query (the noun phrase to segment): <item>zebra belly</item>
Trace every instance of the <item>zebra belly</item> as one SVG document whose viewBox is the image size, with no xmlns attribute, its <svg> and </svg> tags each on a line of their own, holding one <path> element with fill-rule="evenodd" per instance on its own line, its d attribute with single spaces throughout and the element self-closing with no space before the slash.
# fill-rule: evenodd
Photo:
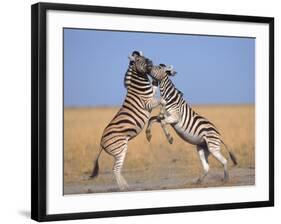
<svg viewBox="0 0 281 224">
<path fill-rule="evenodd" d="M 200 136 L 196 135 L 196 136 L 191 133 L 188 132 L 183 129 L 180 125 L 177 124 L 173 126 L 174 129 L 179 136 L 184 140 L 191 144 L 196 145 L 200 144 L 204 142 L 204 139 Z"/>
</svg>

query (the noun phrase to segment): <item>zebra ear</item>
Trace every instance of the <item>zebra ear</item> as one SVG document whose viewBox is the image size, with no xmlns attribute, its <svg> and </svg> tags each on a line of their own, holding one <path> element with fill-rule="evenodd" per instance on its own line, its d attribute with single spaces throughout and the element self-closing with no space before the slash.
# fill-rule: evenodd
<svg viewBox="0 0 281 224">
<path fill-rule="evenodd" d="M 178 73 L 177 72 L 173 70 L 171 71 L 170 72 L 169 70 L 168 75 L 173 76 L 174 76 Z"/>
<path fill-rule="evenodd" d="M 133 50 L 132 55 L 128 56 L 130 61 L 130 62 L 134 62 L 137 55 L 138 56 L 143 56 L 143 53 L 140 51 L 134 51 Z"/>
<path fill-rule="evenodd" d="M 167 66 L 166 67 L 166 71 L 172 71 L 173 70 L 173 66 L 171 65 Z"/>
<path fill-rule="evenodd" d="M 143 53 L 140 51 L 133 51 L 132 56 L 143 56 Z"/>
<path fill-rule="evenodd" d="M 134 62 L 135 61 L 135 57 L 130 55 L 128 57 L 130 61 L 130 62 Z"/>
<path fill-rule="evenodd" d="M 167 71 L 168 75 L 173 76 L 175 76 L 177 72 L 174 70 L 173 71 L 173 66 L 171 65 L 167 66 L 166 67 L 166 73 Z"/>
</svg>

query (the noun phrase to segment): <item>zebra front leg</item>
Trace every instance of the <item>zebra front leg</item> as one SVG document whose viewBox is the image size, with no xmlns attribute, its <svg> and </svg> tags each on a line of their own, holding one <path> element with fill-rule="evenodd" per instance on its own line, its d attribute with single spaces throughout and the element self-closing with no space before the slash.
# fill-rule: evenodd
<svg viewBox="0 0 281 224">
<path fill-rule="evenodd" d="M 162 97 L 160 100 L 161 109 L 160 107 L 160 112 L 158 116 L 159 119 L 162 120 L 165 118 L 165 114 L 167 113 L 166 109 L 165 105 L 166 107 L 166 102 Z"/>
<path fill-rule="evenodd" d="M 159 122 L 158 120 L 158 116 L 154 116 L 150 118 L 148 122 L 148 124 L 146 130 L 146 138 L 148 141 L 149 143 L 152 137 L 151 130 L 151 128 L 153 123 L 158 122 Z"/>
<path fill-rule="evenodd" d="M 173 144 L 173 138 L 170 133 L 169 133 L 166 125 L 167 125 L 162 119 L 161 122 L 161 126 L 169 143 L 172 144 Z"/>
<path fill-rule="evenodd" d="M 166 101 L 161 98 L 162 99 L 153 98 L 151 99 L 150 100 L 146 102 L 145 107 L 145 108 L 147 111 L 151 111 L 155 108 L 161 105 L 162 106 L 161 111 L 162 109 L 165 105 Z"/>
<path fill-rule="evenodd" d="M 173 142 L 173 138 L 169 132 L 168 131 L 166 124 L 168 124 L 164 121 L 165 119 L 165 114 L 167 113 L 166 111 L 165 104 L 166 106 L 166 102 L 162 97 L 161 100 L 161 107 L 160 112 L 158 116 L 158 121 L 159 119 L 161 124 L 162 130 L 163 130 L 166 137 L 169 143 L 172 144 Z"/>
<path fill-rule="evenodd" d="M 127 144 L 125 144 L 114 156 L 115 160 L 113 168 L 113 170 L 118 186 L 121 191 L 126 190 L 130 187 L 129 186 L 124 178 L 121 173 L 122 168 L 127 151 Z"/>
<path fill-rule="evenodd" d="M 178 114 L 176 113 L 167 117 L 165 117 L 164 113 L 167 111 L 163 110 L 162 113 L 161 115 L 161 111 L 159 116 L 158 116 L 160 120 L 161 124 L 161 126 L 164 132 L 166 137 L 170 144 L 174 143 L 173 142 L 173 138 L 169 132 L 167 128 L 167 124 L 174 124 L 178 123 L 179 119 L 178 118 Z"/>
<path fill-rule="evenodd" d="M 161 119 L 165 119 L 163 118 L 158 115 L 159 116 L 154 116 L 149 119 L 147 128 L 146 129 L 146 137 L 149 142 L 150 142 L 150 141 L 152 137 L 151 130 L 152 124 L 156 122 L 160 123 L 163 131 L 170 144 L 174 143 L 173 142 L 173 139 L 169 132 L 168 131 L 165 123 L 163 123 Z"/>
</svg>

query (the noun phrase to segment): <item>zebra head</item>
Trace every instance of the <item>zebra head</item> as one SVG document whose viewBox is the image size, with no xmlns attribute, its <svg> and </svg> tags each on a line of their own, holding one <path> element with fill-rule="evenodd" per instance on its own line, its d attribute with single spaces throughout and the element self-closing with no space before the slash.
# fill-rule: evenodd
<svg viewBox="0 0 281 224">
<path fill-rule="evenodd" d="M 153 64 L 151 60 L 143 56 L 142 52 L 140 51 L 133 51 L 132 55 L 129 56 L 130 64 L 136 71 L 136 72 L 141 74 L 144 75 L 150 72 L 152 68 Z"/>
<path fill-rule="evenodd" d="M 166 66 L 168 65 L 162 64 L 157 65 L 159 66 L 153 66 L 149 74 L 151 77 L 159 81 L 163 80 L 166 76 L 174 76 L 177 72 L 174 70 L 172 65 Z"/>
</svg>

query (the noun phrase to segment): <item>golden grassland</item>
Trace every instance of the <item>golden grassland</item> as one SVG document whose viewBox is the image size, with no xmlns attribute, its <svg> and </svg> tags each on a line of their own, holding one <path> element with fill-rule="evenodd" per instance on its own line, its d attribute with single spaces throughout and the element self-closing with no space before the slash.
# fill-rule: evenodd
<svg viewBox="0 0 281 224">
<path fill-rule="evenodd" d="M 100 139 L 104 128 L 113 117 L 119 108 L 65 108 L 64 113 L 64 180 L 66 184 L 81 182 L 81 177 L 90 175 L 93 166 L 93 162 L 99 149 Z M 172 134 L 175 142 L 170 146 L 166 139 L 158 123 L 152 129 L 152 139 L 149 144 L 146 139 L 144 130 L 135 138 L 129 142 L 128 152 L 123 169 L 126 172 L 130 172 L 150 169 L 162 167 L 172 164 L 180 169 L 188 170 L 188 175 L 198 176 L 202 170 L 195 146 L 189 144 L 180 139 L 171 127 L 169 129 Z M 215 124 L 222 135 L 225 143 L 230 147 L 235 154 L 239 163 L 238 167 L 245 168 L 255 168 L 255 110 L 254 105 L 215 105 L 213 106 L 194 106 L 195 111 L 208 119 Z M 103 151 L 99 161 L 101 173 L 111 172 L 113 164 L 113 158 Z M 215 159 L 210 156 L 210 163 L 211 169 L 221 167 Z M 224 147 L 221 152 L 228 158 L 229 158 Z M 156 109 L 152 114 L 157 114 L 159 110 Z"/>
</svg>

